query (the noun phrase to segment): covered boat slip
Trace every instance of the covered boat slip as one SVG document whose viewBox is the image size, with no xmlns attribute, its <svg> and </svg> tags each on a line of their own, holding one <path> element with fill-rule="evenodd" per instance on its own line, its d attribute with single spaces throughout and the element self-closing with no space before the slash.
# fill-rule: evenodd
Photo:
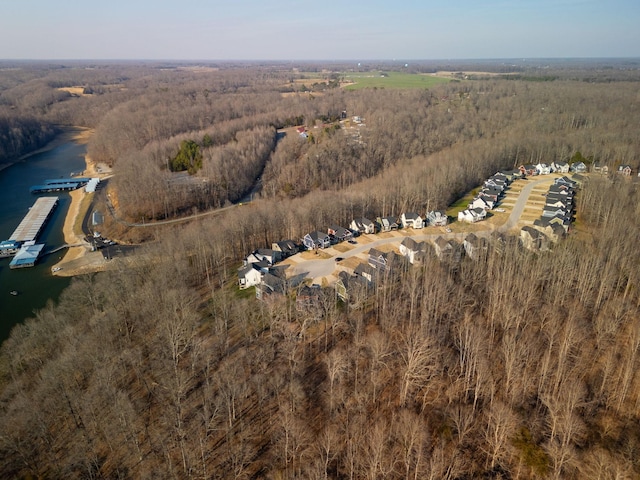
<svg viewBox="0 0 640 480">
<path fill-rule="evenodd" d="M 33 267 L 41 254 L 42 251 L 45 246 L 44 244 L 36 244 L 33 242 L 27 242 L 18 252 L 12 260 L 9 265 L 11 269 Z"/>
<path fill-rule="evenodd" d="M 27 214 L 9 238 L 8 240 L 20 242 L 28 242 L 36 240 L 42 229 L 58 202 L 58 197 L 44 197 L 38 198 Z"/>
</svg>

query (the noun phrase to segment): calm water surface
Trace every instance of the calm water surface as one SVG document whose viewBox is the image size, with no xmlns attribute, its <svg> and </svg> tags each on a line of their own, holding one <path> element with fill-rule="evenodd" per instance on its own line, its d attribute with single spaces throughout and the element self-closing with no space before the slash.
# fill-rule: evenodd
<svg viewBox="0 0 640 480">
<path fill-rule="evenodd" d="M 30 194 L 29 187 L 50 178 L 68 177 L 71 172 L 79 172 L 85 169 L 84 157 L 86 146 L 70 142 L 36 155 L 0 171 L 0 240 L 6 239 L 10 236 L 39 196 Z M 35 311 L 44 307 L 49 298 L 56 301 L 62 291 L 71 281 L 67 278 L 55 277 L 51 275 L 51 266 L 56 263 L 64 252 L 59 252 L 40 259 L 35 267 L 15 270 L 9 268 L 10 258 L 0 259 L 0 343 L 8 337 L 13 326 L 32 316 Z M 63 191 L 45 196 L 59 196 L 58 205 L 38 239 L 38 243 L 46 243 L 45 251 L 64 244 L 63 230 L 64 218 L 70 204 L 70 196 Z M 19 296 L 9 295 L 11 290 L 18 290 Z"/>
</svg>

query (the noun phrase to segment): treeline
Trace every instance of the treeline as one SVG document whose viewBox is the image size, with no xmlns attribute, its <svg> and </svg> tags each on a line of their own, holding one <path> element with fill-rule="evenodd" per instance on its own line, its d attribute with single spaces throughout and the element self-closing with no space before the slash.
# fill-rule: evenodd
<svg viewBox="0 0 640 480">
<path fill-rule="evenodd" d="M 0 111 L 0 164 L 16 159 L 25 154 L 41 147 L 54 138 L 57 133 L 59 133 L 59 129 L 52 125 L 43 123 L 34 118 L 24 117 L 17 117 Z"/>
<path fill-rule="evenodd" d="M 258 303 L 240 298 L 226 283 L 232 271 L 225 260 L 227 232 L 217 228 L 224 220 L 206 223 L 169 234 L 149 251 L 153 261 L 136 260 L 124 270 L 77 278 L 61 299 L 15 330 L 2 349 L 1 470 L 4 476 L 167 478 L 544 478 L 631 478 L 640 474 L 638 433 L 631 426 L 638 422 L 640 331 L 638 266 L 632 242 L 617 241 L 638 236 L 638 224 L 627 220 L 639 200 L 634 185 L 603 180 L 586 186 L 580 193 L 581 231 L 545 255 L 533 256 L 512 243 L 491 251 L 486 261 L 445 264 L 433 258 L 420 268 L 410 268 L 385 282 L 369 297 L 354 298 L 345 306 L 328 293 L 314 309 L 297 311 L 290 297 Z M 246 232 L 258 235 L 272 212 L 254 211 Z"/>
</svg>

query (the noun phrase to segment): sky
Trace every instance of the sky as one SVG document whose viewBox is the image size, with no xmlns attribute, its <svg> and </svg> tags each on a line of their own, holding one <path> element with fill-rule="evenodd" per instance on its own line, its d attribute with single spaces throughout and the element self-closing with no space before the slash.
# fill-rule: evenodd
<svg viewBox="0 0 640 480">
<path fill-rule="evenodd" d="M 101 2 L 84 2 L 65 0 L 0 0 L 0 59 L 45 59 L 250 60 L 357 60 L 618 57 L 640 57 L 640 0 L 339 0 L 310 1 L 276 0 L 112 0 Z"/>
</svg>

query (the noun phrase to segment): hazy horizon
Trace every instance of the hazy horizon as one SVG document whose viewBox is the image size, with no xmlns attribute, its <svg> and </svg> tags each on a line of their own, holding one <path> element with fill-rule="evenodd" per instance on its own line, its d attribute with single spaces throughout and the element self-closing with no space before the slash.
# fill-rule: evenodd
<svg viewBox="0 0 640 480">
<path fill-rule="evenodd" d="M 224 3 L 189 0 L 183 2 L 136 0 L 83 5 L 66 1 L 52 3 L 45 0 L 32 0 L 5 4 L 0 22 L 0 59 L 66 60 L 237 61 L 378 61 L 382 59 L 427 60 L 634 58 L 640 57 L 640 1 L 614 0 L 605 3 L 597 0 L 524 0 L 514 3 L 495 0 L 479 4 L 470 0 L 459 0 L 453 3 L 411 0 L 392 5 L 381 0 L 332 2 L 310 6 L 287 0 L 268 2 L 245 0 Z"/>
</svg>

